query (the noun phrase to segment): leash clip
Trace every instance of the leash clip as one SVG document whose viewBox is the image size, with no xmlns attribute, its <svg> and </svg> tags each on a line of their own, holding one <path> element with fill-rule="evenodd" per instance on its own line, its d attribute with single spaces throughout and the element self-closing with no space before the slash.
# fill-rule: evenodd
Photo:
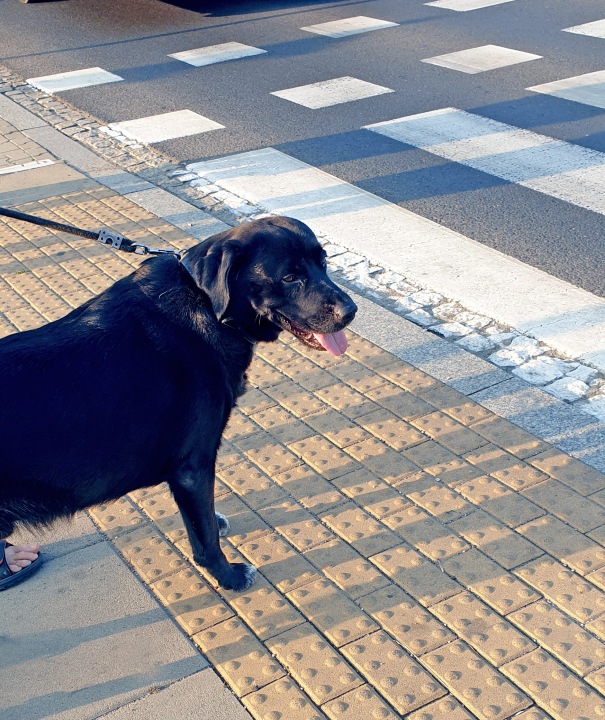
<svg viewBox="0 0 605 720">
<path fill-rule="evenodd" d="M 116 234 L 113 234 L 103 228 L 99 233 L 98 237 L 98 241 L 104 244 L 108 244 L 118 250 L 122 249 L 122 245 L 124 241 L 124 237 Z"/>
</svg>

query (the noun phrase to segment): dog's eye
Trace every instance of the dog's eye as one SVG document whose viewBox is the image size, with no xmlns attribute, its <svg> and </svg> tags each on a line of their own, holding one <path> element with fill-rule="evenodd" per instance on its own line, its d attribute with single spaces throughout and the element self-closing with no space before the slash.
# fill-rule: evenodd
<svg viewBox="0 0 605 720">
<path fill-rule="evenodd" d="M 284 277 L 283 278 L 283 282 L 290 283 L 291 283 L 297 280 L 297 278 L 296 276 L 292 274 L 289 274 Z"/>
<path fill-rule="evenodd" d="M 327 256 L 323 256 L 320 261 L 320 264 L 323 269 L 326 269 L 327 267 Z"/>
</svg>

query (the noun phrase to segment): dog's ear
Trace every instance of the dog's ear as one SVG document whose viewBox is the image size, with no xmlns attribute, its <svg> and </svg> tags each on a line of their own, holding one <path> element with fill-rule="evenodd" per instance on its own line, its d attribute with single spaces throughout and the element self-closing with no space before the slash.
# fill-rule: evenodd
<svg viewBox="0 0 605 720">
<path fill-rule="evenodd" d="M 241 243 L 225 241 L 214 243 L 207 247 L 207 252 L 201 256 L 199 251 L 203 252 L 205 243 L 198 246 L 184 256 L 182 262 L 198 286 L 209 297 L 215 316 L 219 321 L 223 319 L 230 300 L 230 284 L 236 263 L 242 251 Z"/>
</svg>

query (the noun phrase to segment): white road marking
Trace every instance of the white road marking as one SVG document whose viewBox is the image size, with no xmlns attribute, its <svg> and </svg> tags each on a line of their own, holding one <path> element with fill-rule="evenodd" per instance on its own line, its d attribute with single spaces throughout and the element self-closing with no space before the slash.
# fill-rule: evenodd
<svg viewBox="0 0 605 720">
<path fill-rule="evenodd" d="M 493 45 L 488 45 L 424 59 L 423 62 L 448 68 L 471 74 L 482 72 L 542 58 L 542 56 Z"/>
<path fill-rule="evenodd" d="M 584 24 L 563 29 L 563 31 L 571 33 L 601 38 L 605 38 L 605 19 Z"/>
<path fill-rule="evenodd" d="M 270 94 L 313 109 L 317 109 L 393 92 L 391 89 L 351 77 L 342 77 L 334 79 L 274 92 Z"/>
<path fill-rule="evenodd" d="M 236 42 L 229 42 L 221 44 L 170 54 L 169 56 L 185 63 L 198 67 L 267 53 L 268 51 Z"/>
<path fill-rule="evenodd" d="M 600 152 L 525 130 L 453 108 L 438 110 L 366 126 L 370 130 L 492 175 L 601 214 L 605 214 L 605 153 Z"/>
<path fill-rule="evenodd" d="M 590 73 L 536 86 L 526 88 L 529 90 L 540 93 L 547 94 L 577 102 L 605 109 L 605 70 Z"/>
<path fill-rule="evenodd" d="M 121 122 L 111 123 L 107 127 L 139 142 L 150 144 L 224 128 L 224 126 L 188 109 Z"/>
<path fill-rule="evenodd" d="M 269 148 L 191 164 L 187 168 L 228 191 L 272 213 L 289 215 L 308 223 L 316 233 L 365 257 L 369 260 L 400 273 L 422 287 L 428 287 L 460 303 L 470 310 L 486 315 L 531 335 L 561 352 L 605 368 L 605 300 L 373 195 L 276 150 Z"/>
<path fill-rule="evenodd" d="M 463 12 L 470 11 L 514 1 L 515 0 L 437 0 L 434 2 L 425 3 L 425 5 L 431 6 Z"/>
<path fill-rule="evenodd" d="M 84 69 L 52 75 L 33 78 L 28 79 L 27 82 L 33 86 L 47 93 L 51 94 L 68 90 L 104 84 L 114 82 L 123 81 L 122 77 L 104 70 L 98 67 Z"/>
<path fill-rule="evenodd" d="M 398 26 L 400 24 L 393 22 L 380 20 L 363 16 L 357 16 L 340 20 L 327 22 L 315 25 L 299 28 L 302 30 L 334 38 L 340 38 L 350 35 L 363 33 L 386 28 Z"/>
<path fill-rule="evenodd" d="M 37 168 L 46 166 L 51 165 L 55 163 L 55 161 L 48 159 L 38 161 L 33 161 L 28 163 L 17 165 L 13 165 L 2 168 L 0 168 L 0 175 L 5 175 Z"/>
</svg>

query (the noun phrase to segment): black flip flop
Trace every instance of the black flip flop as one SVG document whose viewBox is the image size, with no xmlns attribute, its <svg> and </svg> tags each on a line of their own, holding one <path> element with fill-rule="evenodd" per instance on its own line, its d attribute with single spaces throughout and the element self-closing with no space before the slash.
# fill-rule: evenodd
<svg viewBox="0 0 605 720">
<path fill-rule="evenodd" d="M 27 566 L 16 572 L 11 571 L 6 560 L 5 549 L 12 544 L 0 539 L 0 592 L 21 582 L 39 569 L 43 562 L 41 553 L 38 553 L 37 559 Z"/>
</svg>

